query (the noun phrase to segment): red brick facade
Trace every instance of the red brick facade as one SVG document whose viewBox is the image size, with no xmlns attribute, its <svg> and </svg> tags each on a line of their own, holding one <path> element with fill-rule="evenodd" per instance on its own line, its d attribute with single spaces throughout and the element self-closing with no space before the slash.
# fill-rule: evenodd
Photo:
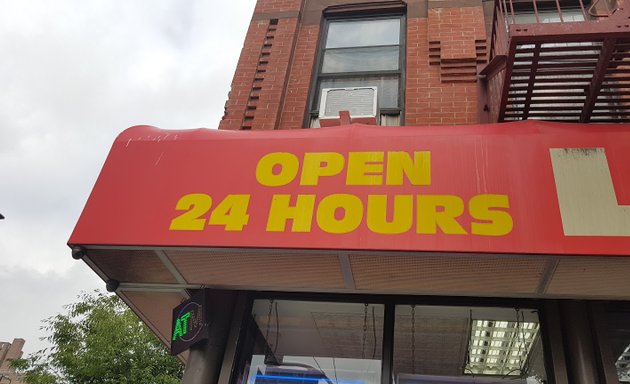
<svg viewBox="0 0 630 384">
<path fill-rule="evenodd" d="M 479 122 L 476 77 L 477 64 L 486 60 L 486 39 L 483 10 L 481 6 L 470 7 L 437 8 L 429 9 L 427 18 L 409 18 L 407 24 L 407 56 L 405 125 L 432 125 L 473 124 Z"/>
<path fill-rule="evenodd" d="M 280 122 L 279 128 L 283 129 L 298 128 L 302 127 L 307 107 L 311 80 L 317 54 L 318 42 L 320 29 L 318 25 L 303 26 L 299 32 L 296 48 L 293 57 L 293 63 L 282 109 L 282 118 Z"/>
<path fill-rule="evenodd" d="M 220 129 L 246 129 L 260 130 L 301 128 L 305 126 L 313 77 L 313 71 L 317 70 L 317 57 L 323 14 L 327 7 L 358 2 L 351 0 L 258 0 L 235 74 Z M 487 61 L 487 41 L 484 14 L 481 1 L 461 0 L 441 1 L 436 9 L 431 1 L 407 0 L 407 4 L 404 83 L 403 125 L 443 125 L 479 123 L 477 77 L 477 66 Z"/>
</svg>

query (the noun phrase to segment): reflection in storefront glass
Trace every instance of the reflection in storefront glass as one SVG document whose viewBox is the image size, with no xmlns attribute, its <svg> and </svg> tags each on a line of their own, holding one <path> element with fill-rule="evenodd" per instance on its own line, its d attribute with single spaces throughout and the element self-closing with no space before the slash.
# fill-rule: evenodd
<svg viewBox="0 0 630 384">
<path fill-rule="evenodd" d="M 256 300 L 253 306 L 252 339 L 256 340 L 251 347 L 251 353 L 240 381 L 243 384 L 376 384 L 380 383 L 383 324 L 383 306 L 370 304 L 336 303 L 278 300 Z"/>
<path fill-rule="evenodd" d="M 537 311 L 528 309 L 431 306 L 407 306 L 396 306 L 394 358 L 394 373 L 397 384 L 484 383 L 493 383 L 532 384 L 545 383 L 546 378 Z"/>
<path fill-rule="evenodd" d="M 630 383 L 630 343 L 618 357 L 616 363 L 615 363 L 617 371 L 618 376 L 620 383 Z"/>
<path fill-rule="evenodd" d="M 472 320 L 472 327 L 467 360 L 465 369 L 467 374 L 518 376 L 527 369 L 527 365 L 529 354 L 538 335 L 538 322 L 526 322 L 520 319 L 523 314 L 521 310 L 516 310 L 517 319 L 510 321 L 482 320 Z"/>
<path fill-rule="evenodd" d="M 630 383 L 630 313 L 626 312 L 614 312 L 608 314 L 608 329 L 610 333 L 610 339 L 608 344 L 612 350 L 613 357 L 615 361 L 615 366 L 620 384 L 621 383 Z"/>
</svg>

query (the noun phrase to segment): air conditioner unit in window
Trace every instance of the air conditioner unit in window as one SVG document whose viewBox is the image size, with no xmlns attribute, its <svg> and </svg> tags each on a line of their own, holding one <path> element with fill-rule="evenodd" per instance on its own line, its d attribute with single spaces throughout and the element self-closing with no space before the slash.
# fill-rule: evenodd
<svg viewBox="0 0 630 384">
<path fill-rule="evenodd" d="M 376 124 L 377 108 L 377 87 L 346 87 L 342 88 L 323 88 L 320 101 L 319 120 L 320 126 L 325 127 L 329 126 L 340 125 L 340 111 L 348 111 L 350 115 L 350 121 L 354 123 L 372 124 Z"/>
</svg>

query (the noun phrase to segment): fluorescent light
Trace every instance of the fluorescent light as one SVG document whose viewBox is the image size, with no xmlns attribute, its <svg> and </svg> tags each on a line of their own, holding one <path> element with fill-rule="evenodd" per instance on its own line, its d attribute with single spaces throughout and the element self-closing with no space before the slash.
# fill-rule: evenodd
<svg viewBox="0 0 630 384">
<path fill-rule="evenodd" d="M 518 376 L 522 374 L 521 370 L 528 358 L 534 342 L 538 334 L 539 324 L 534 322 L 525 322 L 521 323 L 506 321 L 497 321 L 489 319 L 480 319 L 472 321 L 469 360 L 464 370 L 464 375 L 497 375 Z M 477 348 L 480 346 L 490 346 L 485 348 Z"/>
<path fill-rule="evenodd" d="M 628 345 L 618 358 L 615 364 L 616 366 L 618 375 L 620 382 L 625 382 L 630 381 L 630 345 Z"/>
</svg>

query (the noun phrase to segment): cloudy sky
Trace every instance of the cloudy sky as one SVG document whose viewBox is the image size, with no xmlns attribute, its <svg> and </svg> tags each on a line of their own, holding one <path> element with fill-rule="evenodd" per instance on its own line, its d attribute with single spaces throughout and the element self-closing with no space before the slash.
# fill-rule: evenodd
<svg viewBox="0 0 630 384">
<path fill-rule="evenodd" d="M 0 221 L 0 342 L 19 337 L 26 339 L 25 352 L 30 354 L 44 346 L 37 338 L 45 335 L 39 330 L 41 320 L 62 311 L 62 306 L 72 302 L 81 291 L 104 287 L 104 283 L 82 263 L 72 260 L 66 243 L 116 135 L 129 126 L 147 124 L 169 129 L 206 127 L 217 128 L 255 1 L 177 0 L 126 1 L 121 0 L 0 0 L 0 211 L 7 219 Z"/>
</svg>

